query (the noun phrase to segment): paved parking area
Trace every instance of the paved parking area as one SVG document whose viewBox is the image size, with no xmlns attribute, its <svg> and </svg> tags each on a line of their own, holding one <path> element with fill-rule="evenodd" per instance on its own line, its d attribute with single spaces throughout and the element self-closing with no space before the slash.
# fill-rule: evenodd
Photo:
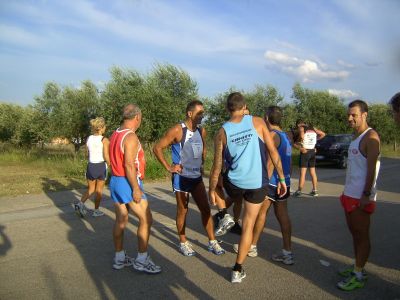
<svg viewBox="0 0 400 300">
<path fill-rule="evenodd" d="M 299 299 L 400 299 L 400 181 L 399 176 L 400 160 L 384 159 L 379 182 L 379 203 L 372 220 L 372 251 L 367 268 L 369 279 L 365 288 L 349 293 L 340 291 L 334 286 L 339 279 L 336 270 L 346 264 L 352 263 L 352 242 L 337 195 L 341 194 L 345 171 L 324 167 L 318 168 L 320 197 L 314 198 L 307 196 L 289 199 L 289 210 L 293 225 L 293 245 L 296 262 L 294 266 L 287 266 L 270 261 L 271 254 L 281 248 L 280 230 L 272 211 L 268 215 L 267 224 L 259 244 L 259 257 L 246 259 L 245 266 L 247 276 L 243 283 L 234 285 L 230 283 L 230 268 L 236 259 L 231 246 L 238 241 L 238 236 L 230 233 L 222 237 L 222 245 L 228 252 L 222 256 L 216 256 L 206 250 L 207 239 L 196 208 L 191 202 L 187 223 L 187 235 L 199 255 L 192 257 L 185 257 L 178 253 L 175 223 L 175 201 L 168 182 L 145 183 L 154 218 L 149 251 L 155 262 L 163 267 L 161 275 L 150 275 L 139 273 L 129 267 L 118 271 L 112 269 L 113 247 L 112 239 L 113 211 L 108 189 L 102 205 L 106 216 L 99 218 L 88 217 L 81 219 L 75 215 L 71 203 L 80 197 L 81 191 L 68 191 L 36 195 L 26 195 L 13 198 L 0 198 L 0 299 L 125 299 L 129 298 L 202 299 Z M 137 221 L 132 217 L 125 235 L 125 247 L 129 255 L 135 255 Z M 297 186 L 296 174 L 294 174 L 293 189 Z M 312 189 L 307 182 L 306 189 Z"/>
</svg>

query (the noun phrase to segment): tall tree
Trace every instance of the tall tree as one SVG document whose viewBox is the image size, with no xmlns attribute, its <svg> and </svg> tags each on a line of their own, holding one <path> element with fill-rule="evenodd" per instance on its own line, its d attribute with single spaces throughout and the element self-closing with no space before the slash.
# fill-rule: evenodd
<svg viewBox="0 0 400 300">
<path fill-rule="evenodd" d="M 298 113 L 298 117 L 311 124 L 323 130 L 327 133 L 339 133 L 348 132 L 349 130 L 346 123 L 346 108 L 342 100 L 336 96 L 330 94 L 326 91 L 321 91 L 304 88 L 298 83 L 293 86 L 293 99 Z"/>
<path fill-rule="evenodd" d="M 83 81 L 80 88 L 65 87 L 62 93 L 62 100 L 60 104 L 54 112 L 54 122 L 57 134 L 70 140 L 73 144 L 75 148 L 76 153 L 85 142 L 90 133 L 90 119 L 95 118 L 99 112 L 99 96 L 97 88 L 91 81 L 87 80 Z"/>
<path fill-rule="evenodd" d="M 19 122 L 23 115 L 23 109 L 21 106 L 12 104 L 4 103 L 0 103 L 0 141 L 11 141 L 13 137 L 16 132 Z"/>
</svg>

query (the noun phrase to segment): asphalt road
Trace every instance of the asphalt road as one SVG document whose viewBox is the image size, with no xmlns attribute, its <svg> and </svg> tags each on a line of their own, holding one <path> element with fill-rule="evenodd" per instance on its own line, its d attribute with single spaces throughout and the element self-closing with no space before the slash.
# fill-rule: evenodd
<svg viewBox="0 0 400 300">
<path fill-rule="evenodd" d="M 112 233 L 114 215 L 108 189 L 102 204 L 105 216 L 98 218 L 88 216 L 83 219 L 77 217 L 71 204 L 80 197 L 82 191 L 68 191 L 35 195 L 25 195 L 12 198 L 0 198 L 0 299 L 137 299 L 141 298 L 188 299 L 361 299 L 400 299 L 400 176 L 400 160 L 384 159 L 380 176 L 377 208 L 372 220 L 371 234 L 372 242 L 372 252 L 366 269 L 369 274 L 369 280 L 364 288 L 353 292 L 342 292 L 335 287 L 340 278 L 335 272 L 340 268 L 353 262 L 352 243 L 338 199 L 344 181 L 345 171 L 324 167 L 318 168 L 320 197 L 314 198 L 307 196 L 289 199 L 289 211 L 293 226 L 293 248 L 295 255 L 295 265 L 287 266 L 270 261 L 270 256 L 281 248 L 280 231 L 272 211 L 268 215 L 267 224 L 259 243 L 259 257 L 247 259 L 244 265 L 247 276 L 241 284 L 230 284 L 230 268 L 236 259 L 231 246 L 238 241 L 238 236 L 230 233 L 222 237 L 222 245 L 228 252 L 221 257 L 208 252 L 206 246 L 207 241 L 197 208 L 191 203 L 187 221 L 187 235 L 198 254 L 194 257 L 185 257 L 178 253 L 175 223 L 175 201 L 168 182 L 145 184 L 154 218 L 149 252 L 156 263 L 164 267 L 160 275 L 147 275 L 128 268 L 117 271 L 112 269 L 113 250 Z M 125 234 L 125 248 L 131 256 L 135 256 L 137 220 L 132 216 Z M 292 190 L 297 187 L 297 177 L 295 173 Z M 53 184 L 52 179 L 45 179 L 44 184 Z M 305 190 L 312 190 L 308 180 Z M 88 206 L 93 207 L 92 201 Z"/>
</svg>

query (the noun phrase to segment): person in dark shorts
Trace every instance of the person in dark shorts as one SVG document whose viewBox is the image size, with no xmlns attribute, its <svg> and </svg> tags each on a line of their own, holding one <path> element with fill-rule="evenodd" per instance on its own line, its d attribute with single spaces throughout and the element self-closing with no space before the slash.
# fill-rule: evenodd
<svg viewBox="0 0 400 300">
<path fill-rule="evenodd" d="M 79 202 L 75 203 L 74 207 L 77 214 L 82 217 L 86 216 L 87 209 L 84 204 L 89 197 L 95 193 L 95 208 L 91 216 L 96 217 L 102 216 L 105 214 L 99 208 L 102 197 L 103 190 L 107 174 L 107 165 L 110 166 L 109 153 L 109 140 L 105 137 L 103 135 L 106 129 L 104 118 L 98 117 L 90 121 L 92 133 L 88 138 L 86 143 L 89 163 L 88 161 L 86 176 L 88 187 L 84 194 L 82 196 Z"/>
<path fill-rule="evenodd" d="M 253 233 L 253 240 L 251 244 L 250 249 L 247 255 L 250 257 L 254 257 L 258 256 L 257 243 L 264 228 L 268 211 L 272 201 L 275 215 L 280 225 L 283 242 L 283 247 L 281 253 L 272 254 L 272 260 L 288 265 L 294 264 L 294 258 L 291 246 L 291 223 L 287 207 L 287 200 L 290 196 L 291 157 L 292 153 L 292 138 L 285 132 L 281 128 L 281 121 L 283 116 L 281 108 L 277 106 L 268 107 L 265 115 L 265 119 L 267 126 L 270 131 L 272 139 L 281 159 L 287 191 L 284 195 L 279 195 L 277 188 L 279 180 L 280 179 L 269 157 L 267 165 L 269 178 L 268 195 L 264 201 L 261 208 L 256 221 Z M 233 244 L 234 251 L 238 252 L 238 244 Z"/>
<path fill-rule="evenodd" d="M 231 283 L 240 283 L 246 276 L 242 265 L 245 260 L 253 238 L 253 231 L 255 222 L 263 201 L 267 195 L 268 178 L 267 171 L 267 157 L 271 156 L 272 162 L 276 168 L 279 175 L 278 191 L 281 195 L 286 193 L 286 185 L 278 152 L 275 148 L 269 132 L 263 119 L 249 115 L 244 115 L 246 104 L 243 95 L 235 91 L 227 97 L 227 109 L 230 115 L 230 119 L 219 130 L 214 140 L 214 160 L 210 175 L 209 193 L 211 204 L 216 205 L 216 189 L 224 160 L 226 167 L 226 171 L 223 177 L 223 185 L 229 197 L 234 199 L 244 198 L 244 204 L 243 225 L 236 262 L 232 270 L 231 277 Z"/>
<path fill-rule="evenodd" d="M 186 108 L 186 118 L 184 122 L 177 124 L 168 130 L 165 134 L 155 145 L 153 149 L 155 155 L 160 162 L 172 175 L 172 187 L 175 194 L 177 205 L 176 223 L 179 240 L 178 250 L 185 256 L 192 256 L 197 254 L 186 237 L 186 217 L 188 212 L 189 196 L 191 194 L 201 214 L 202 224 L 207 233 L 208 241 L 207 250 L 217 255 L 223 255 L 225 252 L 215 238 L 213 221 L 202 176 L 206 152 L 205 142 L 206 134 L 205 129 L 200 126 L 204 113 L 204 107 L 202 102 L 198 100 L 194 100 L 189 102 Z M 172 164 L 164 158 L 163 149 L 171 146 L 172 155 Z"/>
<path fill-rule="evenodd" d="M 312 126 L 307 124 L 301 120 L 297 120 L 296 124 L 299 132 L 298 139 L 295 143 L 294 146 L 300 150 L 299 165 L 300 171 L 298 187 L 297 191 L 293 194 L 296 198 L 302 195 L 302 190 L 304 186 L 307 169 L 309 169 L 313 187 L 310 195 L 316 197 L 318 196 L 317 186 L 316 163 L 316 151 L 315 146 L 318 140 L 323 138 L 326 134 L 322 131 Z"/>
</svg>

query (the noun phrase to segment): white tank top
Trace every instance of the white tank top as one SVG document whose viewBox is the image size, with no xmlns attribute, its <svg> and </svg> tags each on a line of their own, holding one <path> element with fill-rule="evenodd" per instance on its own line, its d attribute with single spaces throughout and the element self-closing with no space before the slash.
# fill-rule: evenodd
<svg viewBox="0 0 400 300">
<path fill-rule="evenodd" d="M 310 129 L 307 129 L 304 134 L 303 143 L 303 147 L 308 150 L 314 149 L 317 142 L 317 134 L 314 130 Z"/>
<path fill-rule="evenodd" d="M 348 151 L 348 160 L 347 165 L 346 180 L 344 190 L 344 195 L 357 199 L 361 199 L 364 189 L 367 173 L 367 160 L 360 151 L 360 147 L 359 146 L 361 141 L 364 136 L 371 128 L 367 128 L 361 135 L 351 142 Z M 369 199 L 376 202 L 376 179 L 377 179 L 380 167 L 380 157 L 378 157 L 375 172 L 373 184 L 370 192 L 371 192 Z"/>
<path fill-rule="evenodd" d="M 101 135 L 90 135 L 86 143 L 88 149 L 89 157 L 89 162 L 92 163 L 97 163 L 104 162 L 103 151 L 103 141 L 102 143 L 103 136 Z"/>
</svg>

